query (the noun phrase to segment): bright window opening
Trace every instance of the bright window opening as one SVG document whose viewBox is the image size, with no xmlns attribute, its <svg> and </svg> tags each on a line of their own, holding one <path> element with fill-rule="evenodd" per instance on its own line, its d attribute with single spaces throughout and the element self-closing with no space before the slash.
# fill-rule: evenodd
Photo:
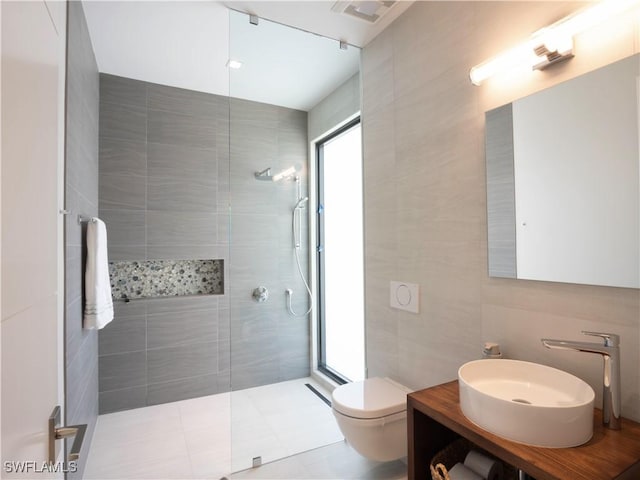
<svg viewBox="0 0 640 480">
<path fill-rule="evenodd" d="M 365 379 L 364 330 L 363 198 L 361 131 L 359 119 L 317 144 L 318 162 L 318 233 L 319 299 L 320 353 L 319 368 L 336 379 L 355 381 Z"/>
</svg>

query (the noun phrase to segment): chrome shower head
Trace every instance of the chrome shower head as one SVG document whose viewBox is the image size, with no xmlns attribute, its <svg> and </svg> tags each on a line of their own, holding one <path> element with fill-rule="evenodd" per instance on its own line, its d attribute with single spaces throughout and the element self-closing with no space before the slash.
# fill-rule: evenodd
<svg viewBox="0 0 640 480">
<path fill-rule="evenodd" d="M 271 174 L 271 167 L 270 167 L 258 172 L 258 171 L 254 172 L 254 175 L 257 180 L 276 182 L 293 177 L 296 173 L 296 170 L 294 166 L 290 167 L 274 175 Z"/>
</svg>

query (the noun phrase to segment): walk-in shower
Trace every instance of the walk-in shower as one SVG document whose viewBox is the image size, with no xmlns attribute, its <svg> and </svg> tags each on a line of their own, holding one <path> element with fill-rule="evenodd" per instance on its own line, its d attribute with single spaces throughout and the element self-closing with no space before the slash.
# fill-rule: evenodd
<svg viewBox="0 0 640 480">
<path fill-rule="evenodd" d="M 165 18 L 167 37 L 177 25 L 211 32 L 212 16 L 221 10 L 229 24 L 229 35 L 216 41 L 173 43 L 178 57 L 194 57 L 197 47 L 218 48 L 229 40 L 229 49 L 221 68 L 230 57 L 242 60 L 242 68 L 228 71 L 228 91 L 214 90 L 208 80 L 175 84 L 148 71 L 148 78 L 137 78 L 134 68 L 120 76 L 102 73 L 99 86 L 100 132 L 99 213 L 109 227 L 110 261 L 123 263 L 114 279 L 118 288 L 130 287 L 139 297 L 117 302 L 114 322 L 99 333 L 99 381 L 100 413 L 117 421 L 123 409 L 140 418 L 142 439 L 133 436 L 114 443 L 116 453 L 104 454 L 97 448 L 93 478 L 126 478 L 127 470 L 117 471 L 112 458 L 133 458 L 141 468 L 162 468 L 166 451 L 156 450 L 158 457 L 136 459 L 148 435 L 175 426 L 176 430 L 165 436 L 181 444 L 172 453 L 187 445 L 194 478 L 213 478 L 342 440 L 329 407 L 304 384 L 311 384 L 322 392 L 322 384 L 313 377 L 314 334 L 313 315 L 314 203 L 312 141 L 343 119 L 344 93 L 358 95 L 359 89 L 345 83 L 357 77 L 359 54 L 356 48 L 340 49 L 340 42 L 260 19 L 257 25 L 245 14 L 226 10 L 216 2 L 124 2 L 116 8 L 111 2 L 88 2 L 98 26 L 114 27 L 106 37 L 116 48 L 115 31 L 126 26 L 141 32 L 150 19 Z M 153 412 L 170 412 L 169 421 L 157 424 Z M 195 75 L 183 67 L 180 78 Z M 197 58 L 217 58 L 204 51 Z M 159 478 L 154 470 L 146 478 Z M 179 472 L 188 478 L 188 468 Z"/>
<path fill-rule="evenodd" d="M 229 71 L 230 104 L 229 185 L 229 346 L 230 350 L 232 466 L 236 470 L 337 441 L 341 437 L 329 408 L 304 383 L 319 385 L 312 377 L 315 340 L 311 260 L 314 256 L 312 213 L 314 203 L 312 141 L 342 119 L 336 109 L 344 106 L 344 94 L 359 91 L 343 85 L 358 73 L 359 52 L 356 48 L 340 49 L 339 42 L 259 19 L 257 26 L 244 14 L 230 12 L 230 58 L 243 60 L 242 68 Z M 254 410 L 245 408 L 251 397 L 265 394 L 252 393 L 256 387 L 277 393 L 289 382 L 299 382 L 300 391 L 293 390 L 287 397 L 299 399 L 305 409 L 276 400 L 260 415 L 253 416 Z M 257 287 L 263 287 L 270 293 L 265 301 L 255 301 L 251 294 Z"/>
</svg>

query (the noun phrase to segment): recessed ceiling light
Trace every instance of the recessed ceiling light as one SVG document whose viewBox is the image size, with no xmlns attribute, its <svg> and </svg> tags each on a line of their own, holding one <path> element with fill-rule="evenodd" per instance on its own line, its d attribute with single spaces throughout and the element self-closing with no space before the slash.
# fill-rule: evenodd
<svg viewBox="0 0 640 480">
<path fill-rule="evenodd" d="M 242 62 L 237 60 L 229 59 L 226 65 L 229 68 L 233 69 L 237 69 L 241 68 L 243 64 Z"/>
</svg>

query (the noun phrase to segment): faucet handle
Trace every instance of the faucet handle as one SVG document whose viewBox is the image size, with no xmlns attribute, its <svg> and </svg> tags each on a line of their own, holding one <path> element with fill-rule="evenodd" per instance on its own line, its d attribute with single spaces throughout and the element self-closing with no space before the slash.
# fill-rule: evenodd
<svg viewBox="0 0 640 480">
<path fill-rule="evenodd" d="M 605 340 L 605 346 L 611 347 L 615 347 L 619 346 L 620 340 L 620 336 L 616 334 L 611 333 L 607 333 L 587 331 L 580 332 L 585 335 L 601 337 Z"/>
</svg>

